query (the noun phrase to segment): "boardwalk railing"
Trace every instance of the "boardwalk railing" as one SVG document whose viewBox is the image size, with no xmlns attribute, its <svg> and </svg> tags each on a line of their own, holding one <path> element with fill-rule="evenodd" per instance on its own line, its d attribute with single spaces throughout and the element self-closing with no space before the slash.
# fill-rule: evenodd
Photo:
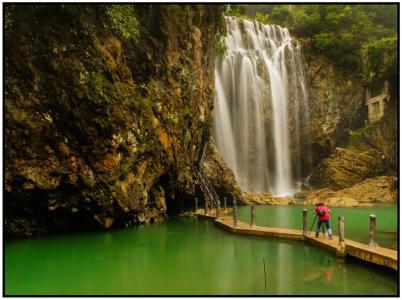
<svg viewBox="0 0 402 300">
<path fill-rule="evenodd" d="M 208 208 L 218 207 L 219 198 L 208 178 L 205 174 L 201 167 L 198 169 L 193 167 L 192 169 L 194 178 L 196 182 L 200 187 L 205 199 L 205 210 L 207 211 Z"/>
<path fill-rule="evenodd" d="M 365 244 L 345 239 L 345 233 L 344 216 L 338 217 L 338 224 L 339 236 L 333 235 L 333 239 L 325 238 L 325 232 L 322 237 L 315 237 L 315 231 L 312 235 L 307 230 L 307 210 L 303 209 L 303 223 L 301 224 L 302 230 L 257 226 L 255 220 L 255 210 L 254 206 L 250 206 L 251 220 L 249 224 L 242 222 L 238 219 L 238 209 L 234 198 L 232 211 L 220 211 L 220 205 L 216 205 L 216 209 L 211 209 L 210 213 L 203 214 L 196 211 L 196 215 L 200 217 L 213 218 L 216 224 L 234 233 L 236 233 L 272 237 L 293 239 L 307 242 L 326 249 L 333 252 L 340 257 L 352 256 L 371 263 L 388 267 L 398 271 L 398 258 L 397 251 L 381 247 L 377 243 L 375 237 L 375 216 L 370 214 L 370 222 L 369 243 Z"/>
<path fill-rule="evenodd" d="M 351 240 L 345 240 L 345 235 L 344 216 L 338 217 L 339 236 L 333 236 L 333 239 L 325 239 L 314 237 L 315 233 L 311 236 L 307 229 L 307 210 L 303 209 L 303 221 L 302 230 L 285 229 L 257 226 L 255 219 L 255 207 L 251 205 L 251 219 L 250 224 L 246 224 L 238 220 L 238 213 L 236 199 L 233 199 L 232 217 L 227 215 L 226 202 L 226 198 L 224 198 L 224 211 L 221 215 L 220 201 L 218 196 L 208 178 L 202 169 L 193 167 L 192 171 L 195 181 L 200 187 L 205 199 L 205 214 L 198 213 L 198 198 L 195 198 L 195 215 L 210 218 L 214 218 L 217 225 L 222 226 L 232 232 L 237 233 L 293 239 L 306 241 L 335 252 L 337 256 L 344 257 L 348 255 L 356 257 L 365 261 L 389 267 L 398 271 L 398 262 L 397 251 L 385 248 L 379 247 L 375 240 L 376 215 L 370 215 L 369 245 L 365 245 Z M 210 208 L 211 214 L 207 213 Z M 215 213 L 211 212 L 215 209 Z M 325 238 L 325 231 L 323 235 Z"/>
</svg>

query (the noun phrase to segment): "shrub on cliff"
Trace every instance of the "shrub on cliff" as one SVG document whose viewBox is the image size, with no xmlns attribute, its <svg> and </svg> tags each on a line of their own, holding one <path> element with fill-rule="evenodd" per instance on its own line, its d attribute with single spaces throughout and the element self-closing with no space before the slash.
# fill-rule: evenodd
<svg viewBox="0 0 402 300">
<path fill-rule="evenodd" d="M 135 9 L 133 5 L 112 5 L 106 8 L 106 15 L 111 19 L 113 29 L 123 38 L 126 40 L 133 40 L 137 39 L 139 35 L 138 26 L 138 21 L 135 15 Z"/>
<path fill-rule="evenodd" d="M 397 63 L 397 37 L 388 37 L 380 39 L 371 41 L 364 46 L 362 52 L 367 64 L 366 67 L 367 71 L 374 72 L 378 80 L 391 80 L 398 76 Z"/>
</svg>

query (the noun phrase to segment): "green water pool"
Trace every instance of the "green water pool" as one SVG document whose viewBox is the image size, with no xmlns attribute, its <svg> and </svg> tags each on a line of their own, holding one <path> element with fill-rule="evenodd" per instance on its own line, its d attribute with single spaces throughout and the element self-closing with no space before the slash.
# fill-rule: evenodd
<svg viewBox="0 0 402 300">
<path fill-rule="evenodd" d="M 236 235 L 227 232 L 215 226 L 212 221 L 182 218 L 157 224 L 128 229 L 99 232 L 67 234 L 33 239 L 7 241 L 4 246 L 5 256 L 5 295 L 206 295 L 398 295 L 398 273 L 356 261 L 338 259 L 332 254 L 324 250 L 301 242 L 295 241 Z M 263 258 L 266 263 L 266 289 L 264 279 Z"/>
<path fill-rule="evenodd" d="M 397 231 L 398 209 L 396 204 L 384 204 L 366 208 L 349 208 L 331 207 L 330 217 L 330 221 L 334 234 L 338 236 L 338 216 L 344 216 L 345 220 L 345 238 L 368 244 L 369 240 L 369 218 L 370 214 L 376 214 L 376 239 L 378 244 L 383 247 L 390 248 L 397 243 L 398 232 Z M 256 212 L 256 224 L 262 226 L 296 229 L 302 229 L 302 209 L 308 209 L 308 229 L 310 229 L 314 219 L 313 210 L 313 206 L 308 206 L 293 205 L 289 206 L 257 206 L 255 210 Z M 245 222 L 249 223 L 251 218 L 250 215 L 250 207 L 239 206 L 239 219 Z M 316 220 L 313 230 L 315 230 Z"/>
</svg>

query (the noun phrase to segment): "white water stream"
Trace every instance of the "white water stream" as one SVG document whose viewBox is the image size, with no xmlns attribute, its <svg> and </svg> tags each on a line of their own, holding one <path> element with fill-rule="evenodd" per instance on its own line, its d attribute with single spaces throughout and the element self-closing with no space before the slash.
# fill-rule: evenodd
<svg viewBox="0 0 402 300">
<path fill-rule="evenodd" d="M 270 192 L 278 196 L 291 195 L 295 190 L 295 181 L 300 178 L 301 144 L 308 126 L 308 115 L 307 94 L 305 88 L 304 70 L 301 58 L 301 49 L 291 37 L 287 29 L 274 25 L 266 25 L 233 17 L 226 17 L 227 35 L 225 39 L 227 50 L 226 54 L 215 61 L 215 78 L 217 97 L 214 112 L 214 138 L 217 146 L 226 162 L 233 171 L 243 191 Z"/>
</svg>

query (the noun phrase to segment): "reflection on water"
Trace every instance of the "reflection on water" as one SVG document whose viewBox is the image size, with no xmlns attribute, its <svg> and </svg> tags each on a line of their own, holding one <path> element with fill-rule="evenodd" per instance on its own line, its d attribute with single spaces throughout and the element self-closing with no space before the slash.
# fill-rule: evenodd
<svg viewBox="0 0 402 300">
<path fill-rule="evenodd" d="M 332 208 L 330 213 L 331 219 L 330 221 L 334 234 L 338 235 L 338 216 L 345 216 L 345 238 L 368 244 L 369 238 L 369 214 L 376 214 L 376 239 L 378 244 L 382 247 L 390 248 L 397 243 L 397 229 L 398 209 L 396 204 L 385 204 L 367 208 L 342 208 L 336 207 Z M 296 229 L 302 229 L 302 209 L 308 208 L 308 229 L 310 229 L 314 219 L 313 210 L 313 206 L 305 206 L 293 205 L 291 206 L 260 206 L 256 207 L 256 224 L 262 226 Z M 250 222 L 250 207 L 239 207 L 239 219 L 245 222 Z M 311 230 L 315 231 L 315 227 Z"/>
<path fill-rule="evenodd" d="M 314 294 L 359 295 L 397 294 L 397 273 L 353 262 L 345 263 L 326 251 L 295 241 L 268 239 L 230 234 L 218 228 L 211 222 L 203 220 L 184 219 L 130 229 L 106 232 L 76 234 L 36 239 L 7 242 L 5 246 L 5 295 L 29 294 L 78 295 L 161 295 L 176 294 L 199 295 L 264 295 L 264 283 L 263 257 L 266 261 L 267 283 L 267 295 L 309 295 Z"/>
</svg>

